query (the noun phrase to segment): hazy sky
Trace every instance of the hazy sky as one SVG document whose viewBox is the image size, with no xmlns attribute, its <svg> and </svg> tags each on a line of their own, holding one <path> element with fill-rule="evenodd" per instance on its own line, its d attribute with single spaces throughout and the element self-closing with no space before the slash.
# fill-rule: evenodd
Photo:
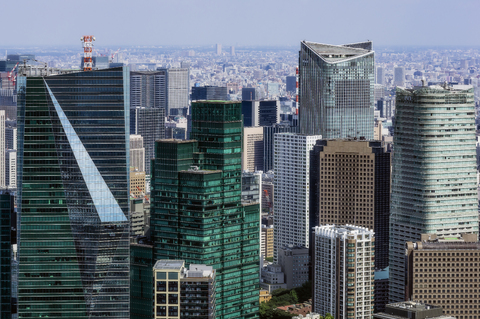
<svg viewBox="0 0 480 319">
<path fill-rule="evenodd" d="M 90 34 L 95 34 L 97 46 L 128 45 L 208 45 L 218 43 L 225 45 L 299 45 L 300 40 L 337 44 L 373 40 L 375 45 L 449 45 L 480 46 L 479 26 L 480 0 L 298 0 L 294 1 L 272 0 L 139 0 L 132 1 L 122 0 L 24 0 L 19 1 L 2 1 L 0 8 L 2 12 L 2 27 L 0 46 L 67 45 L 80 45 L 80 36 Z"/>
</svg>

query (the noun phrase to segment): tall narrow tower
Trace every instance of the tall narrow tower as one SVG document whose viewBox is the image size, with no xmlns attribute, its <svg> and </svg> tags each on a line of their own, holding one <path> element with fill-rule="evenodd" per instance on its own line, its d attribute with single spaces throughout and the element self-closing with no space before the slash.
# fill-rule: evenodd
<svg viewBox="0 0 480 319">
<path fill-rule="evenodd" d="M 299 116 L 301 133 L 311 135 L 321 135 L 325 139 L 338 138 L 358 138 L 373 139 L 374 125 L 374 53 L 371 42 L 342 45 L 331 45 L 302 41 L 299 55 L 300 75 L 299 89 L 300 93 L 300 103 Z"/>
<path fill-rule="evenodd" d="M 396 114 L 393 161 L 390 230 L 390 302 L 405 300 L 405 245 L 407 241 L 416 242 L 421 240 L 421 234 L 435 233 L 440 237 L 453 237 L 463 233 L 478 233 L 478 206 L 476 176 L 475 108 L 473 90 L 471 86 L 435 86 L 411 89 L 397 89 L 396 99 Z"/>
<path fill-rule="evenodd" d="M 93 66 L 93 41 L 95 41 L 95 37 L 92 35 L 86 35 L 81 38 L 82 43 L 83 41 L 84 55 L 84 59 L 83 63 L 84 67 L 83 70 L 86 71 L 91 71 Z"/>
</svg>

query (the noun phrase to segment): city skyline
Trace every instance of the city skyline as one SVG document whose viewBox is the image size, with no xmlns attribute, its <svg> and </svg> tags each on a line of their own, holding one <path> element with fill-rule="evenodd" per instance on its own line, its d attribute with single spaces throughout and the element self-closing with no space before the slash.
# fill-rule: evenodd
<svg viewBox="0 0 480 319">
<path fill-rule="evenodd" d="M 192 0 L 178 1 L 141 1 L 134 6 L 125 0 L 96 2 L 89 0 L 77 3 L 66 3 L 62 1 L 37 2 L 29 0 L 22 7 L 22 19 L 29 23 L 17 24 L 17 14 L 7 14 L 4 21 L 5 25 L 16 25 L 16 32 L 4 35 L 2 39 L 3 45 L 16 45 L 29 42 L 33 45 L 60 44 L 75 45 L 83 34 L 94 34 L 107 45 L 124 44 L 140 45 L 163 44 L 174 45 L 190 43 L 195 44 L 203 43 L 222 44 L 226 51 L 230 45 L 261 45 L 295 44 L 304 39 L 316 39 L 326 43 L 344 43 L 369 40 L 381 44 L 443 45 L 446 39 L 453 45 L 480 44 L 480 40 L 473 38 L 469 32 L 458 32 L 459 28 L 443 27 L 448 21 L 448 25 L 461 25 L 463 30 L 475 30 L 475 14 L 480 7 L 478 1 L 468 0 L 459 2 L 452 6 L 446 0 L 436 1 L 416 1 L 388 2 L 377 0 L 356 3 L 347 0 L 324 2 L 307 0 L 297 1 L 228 2 L 213 0 L 203 2 L 201 6 Z M 2 5 L 4 12 L 14 13 L 17 9 L 16 3 L 8 2 Z M 145 19 L 145 12 L 161 15 L 162 19 Z M 262 21 L 262 23 L 245 23 L 241 17 L 249 17 L 250 21 Z M 153 35 L 145 30 L 169 30 Z M 301 23 L 296 22 L 300 13 L 302 17 Z M 418 32 L 435 29 L 439 32 Z M 232 37 L 232 30 L 240 30 Z M 282 17 L 291 23 L 282 23 Z M 45 20 L 46 15 L 53 18 Z M 205 19 L 209 16 L 215 19 Z"/>
</svg>

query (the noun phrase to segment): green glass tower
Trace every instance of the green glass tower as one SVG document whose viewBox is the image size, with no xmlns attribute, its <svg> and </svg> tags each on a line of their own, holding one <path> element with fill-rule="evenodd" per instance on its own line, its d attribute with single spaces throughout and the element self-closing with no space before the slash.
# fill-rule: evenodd
<svg viewBox="0 0 480 319">
<path fill-rule="evenodd" d="M 259 204 L 244 206 L 241 202 L 242 115 L 240 102 L 203 101 L 192 104 L 192 124 L 191 141 L 161 140 L 156 142 L 155 159 L 152 164 L 152 199 L 151 220 L 154 260 L 169 259 L 185 260 L 185 264 L 206 264 L 212 266 L 217 270 L 216 311 L 217 318 L 257 318 L 259 307 Z"/>
<path fill-rule="evenodd" d="M 1 271 L 0 276 L 0 319 L 11 319 L 11 299 L 12 295 L 11 286 L 11 274 L 12 276 L 11 267 L 12 246 L 11 237 L 11 217 L 13 216 L 14 206 L 14 195 L 8 191 L 0 191 L 0 213 L 1 217 L 0 230 L 0 267 Z"/>
<path fill-rule="evenodd" d="M 129 318 L 129 189 L 129 149 L 129 85 L 128 68 L 114 68 L 87 72 L 76 72 L 47 76 L 19 76 L 18 84 L 18 209 L 20 216 L 18 302 L 18 318 Z"/>
<path fill-rule="evenodd" d="M 475 108 L 473 88 L 469 86 L 446 86 L 426 86 L 409 89 L 397 88 L 396 99 L 396 114 L 394 142 L 390 226 L 390 243 L 389 264 L 390 268 L 389 297 L 391 302 L 405 301 L 405 245 L 407 241 L 416 242 L 421 240 L 421 234 L 437 234 L 442 238 L 455 237 L 463 233 L 478 233 L 479 219 L 478 213 L 475 120 Z M 420 275 L 414 278 L 427 283 L 427 274 Z"/>
</svg>

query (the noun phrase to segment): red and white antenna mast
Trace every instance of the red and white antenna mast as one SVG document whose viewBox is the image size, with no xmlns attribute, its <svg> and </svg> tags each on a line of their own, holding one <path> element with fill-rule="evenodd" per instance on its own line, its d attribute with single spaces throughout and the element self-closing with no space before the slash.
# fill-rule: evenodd
<svg viewBox="0 0 480 319">
<path fill-rule="evenodd" d="M 92 35 L 86 35 L 81 38 L 82 43 L 83 41 L 84 55 L 84 66 L 83 70 L 86 71 L 91 71 L 93 66 L 93 58 L 92 60 L 93 52 L 93 41 L 95 41 L 95 37 Z"/>
</svg>

